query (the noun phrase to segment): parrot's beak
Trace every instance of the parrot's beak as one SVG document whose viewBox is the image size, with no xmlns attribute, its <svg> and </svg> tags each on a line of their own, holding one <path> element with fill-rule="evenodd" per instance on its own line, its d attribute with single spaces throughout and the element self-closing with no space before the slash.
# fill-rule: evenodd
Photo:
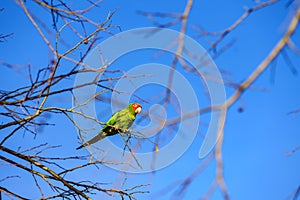
<svg viewBox="0 0 300 200">
<path fill-rule="evenodd" d="M 142 108 L 141 107 L 137 107 L 139 108 L 136 108 L 135 113 L 139 114 L 141 112 Z"/>
</svg>

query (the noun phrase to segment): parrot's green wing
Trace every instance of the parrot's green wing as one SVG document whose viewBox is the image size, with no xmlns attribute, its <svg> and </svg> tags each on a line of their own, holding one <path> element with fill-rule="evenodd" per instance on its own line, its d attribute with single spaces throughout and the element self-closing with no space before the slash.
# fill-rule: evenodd
<svg viewBox="0 0 300 200">
<path fill-rule="evenodd" d="M 111 117 L 106 123 L 102 129 L 102 134 L 105 134 L 103 135 L 108 136 L 113 135 L 118 133 L 118 127 L 116 123 L 117 123 L 119 116 L 121 111 L 119 111 L 117 112 L 111 116 Z"/>
<path fill-rule="evenodd" d="M 135 119 L 135 114 L 133 114 L 127 109 L 125 109 L 118 112 L 118 114 L 116 118 L 115 125 L 113 125 L 119 129 L 119 132 L 123 132 L 130 128 L 133 123 Z"/>
</svg>

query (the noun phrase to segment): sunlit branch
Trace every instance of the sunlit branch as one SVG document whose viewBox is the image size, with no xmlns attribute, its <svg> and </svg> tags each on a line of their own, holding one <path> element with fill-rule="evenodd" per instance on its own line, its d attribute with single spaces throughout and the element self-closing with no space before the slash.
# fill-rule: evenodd
<svg viewBox="0 0 300 200">
<path fill-rule="evenodd" d="M 244 91 L 256 80 L 269 65 L 279 54 L 286 45 L 294 32 L 298 24 L 300 16 L 300 10 L 298 10 L 294 17 L 293 17 L 285 34 L 284 35 L 275 46 L 269 54 L 258 66 L 246 80 L 242 83 L 240 85 L 238 89 L 226 102 L 224 106 L 225 107 L 229 108 L 240 96 L 243 92 Z"/>
</svg>

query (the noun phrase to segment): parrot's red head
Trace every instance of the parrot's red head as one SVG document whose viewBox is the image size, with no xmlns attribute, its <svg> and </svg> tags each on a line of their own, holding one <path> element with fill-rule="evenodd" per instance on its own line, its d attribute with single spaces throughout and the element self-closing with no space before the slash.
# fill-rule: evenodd
<svg viewBox="0 0 300 200">
<path fill-rule="evenodd" d="M 131 106 L 132 110 L 137 114 L 139 114 L 141 112 L 142 108 L 142 106 L 140 104 L 136 103 L 132 103 Z"/>
</svg>

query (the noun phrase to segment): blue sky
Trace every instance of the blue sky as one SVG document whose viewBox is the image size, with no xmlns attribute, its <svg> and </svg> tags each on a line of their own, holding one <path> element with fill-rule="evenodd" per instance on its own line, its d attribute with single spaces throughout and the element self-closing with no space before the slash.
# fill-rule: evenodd
<svg viewBox="0 0 300 200">
<path fill-rule="evenodd" d="M 224 176 L 231 199 L 285 199 L 300 186 L 300 151 L 288 156 L 284 153 L 290 151 L 300 145 L 300 113 L 292 114 L 287 113 L 300 108 L 300 76 L 291 71 L 283 56 L 279 56 L 273 64 L 269 67 L 228 111 L 224 134 L 223 154 L 224 166 Z M 150 194 L 138 194 L 137 199 L 196 199 L 200 199 L 207 191 L 216 176 L 216 164 L 214 159 L 199 175 L 195 176 L 183 196 L 178 193 L 179 184 L 189 176 L 203 161 L 197 157 L 211 114 L 206 114 L 200 117 L 200 127 L 196 137 L 189 149 L 176 161 L 167 167 L 152 173 L 136 174 L 125 174 L 102 165 L 99 169 L 92 167 L 79 171 L 68 178 L 83 180 L 89 179 L 117 187 L 121 185 L 124 177 L 128 177 L 125 186 L 130 187 L 141 184 L 151 184 L 144 190 L 149 190 Z M 283 35 L 296 6 L 286 7 L 287 1 L 280 1 L 274 5 L 252 13 L 238 28 L 230 33 L 220 44 L 219 48 L 233 41 L 233 45 L 214 61 L 223 74 L 224 79 L 239 83 L 245 80 L 249 75 L 268 54 Z M 29 84 L 26 65 L 30 64 L 35 71 L 48 65 L 51 54 L 20 7 L 12 1 L 0 2 L 0 8 L 5 8 L 0 14 L 1 34 L 14 33 L 6 42 L 0 44 L 0 61 L 21 66 L 17 72 L 4 66 L 0 66 L 0 90 L 11 90 L 24 85 Z M 221 31 L 227 28 L 245 12 L 245 8 L 255 6 L 254 1 L 195 1 L 188 19 L 187 35 L 193 38 L 205 48 L 209 48 L 214 37 L 198 37 L 197 26 L 212 32 Z M 138 14 L 137 11 L 143 11 L 169 13 L 182 13 L 187 2 L 159 1 L 146 2 L 133 0 L 127 1 L 102 1 L 100 8 L 90 13 L 90 17 L 101 20 L 111 11 L 118 8 L 112 19 L 112 24 L 120 26 L 122 31 L 154 25 L 146 17 Z M 47 126 L 38 132 L 36 138 L 30 134 L 23 134 L 22 130 L 6 143 L 6 147 L 15 148 L 22 145 L 24 149 L 46 142 L 53 145 L 63 145 L 58 149 L 48 150 L 45 154 L 51 156 L 56 155 L 65 156 L 86 154 L 87 150 L 74 151 L 79 144 L 77 129 L 63 116 L 43 116 L 56 126 Z M 158 52 L 152 49 L 130 53 L 120 58 L 109 67 L 110 70 L 120 70 L 128 71 L 138 65 L 154 62 L 171 66 L 172 55 L 167 53 L 157 57 L 152 57 Z M 13 179 L 0 183 L 9 188 L 17 188 L 18 192 L 35 199 L 39 197 L 38 189 L 33 190 L 34 184 L 31 176 L 1 163 L 0 179 L 8 175 L 21 174 L 22 179 Z M 164 91 L 162 87 L 155 85 L 148 85 L 136 91 L 137 95 L 148 101 L 142 105 L 144 114 L 162 99 L 152 97 Z M 184 75 L 196 92 L 200 107 L 208 106 L 209 102 L 205 94 L 200 78 L 187 73 L 178 65 L 178 71 Z M 72 107 L 72 95 L 66 94 L 50 100 L 46 106 L 59 106 L 68 108 Z M 48 13 L 28 1 L 25 5 L 51 28 L 51 19 Z M 109 104 L 97 101 L 97 115 L 100 121 L 106 121 L 111 114 Z M 299 72 L 300 57 L 286 48 L 287 55 Z M 164 138 L 163 145 L 173 138 L 177 129 L 170 133 L 166 127 L 161 133 Z M 67 43 L 72 44 L 79 39 L 64 32 Z M 172 107 L 166 111 L 169 118 L 176 116 L 176 109 Z M 293 37 L 293 42 L 298 45 L 300 40 L 298 27 Z M 216 189 L 210 199 L 221 199 L 220 189 Z M 114 199 L 100 193 L 92 197 L 96 199 Z M 235 90 L 226 85 L 226 94 L 229 98 Z M 137 120 L 137 124 L 147 125 L 149 118 Z M 150 150 L 151 145 L 145 142 L 140 151 Z M 62 86 L 73 85 L 74 79 L 65 81 Z M 101 34 L 100 42 L 110 37 L 110 34 Z M 119 145 L 122 141 L 115 136 L 111 140 Z M 180 24 L 169 27 L 179 31 Z M 112 93 L 105 93 L 102 97 L 110 98 Z M 4 129 L 1 134 L 8 134 L 11 129 Z M 73 166 L 77 161 L 66 163 L 67 166 Z M 119 29 L 113 29 L 113 33 L 119 33 Z M 54 36 L 48 36 L 53 43 Z M 171 98 L 178 103 L 175 95 Z M 243 112 L 238 112 L 239 108 L 243 108 Z M 0 118 L 0 124 L 6 121 Z M 134 96 L 133 101 L 139 101 Z M 62 68 L 60 73 L 66 70 Z M 33 183 L 26 185 L 21 183 Z M 117 76 L 122 74 L 112 74 Z"/>
</svg>

